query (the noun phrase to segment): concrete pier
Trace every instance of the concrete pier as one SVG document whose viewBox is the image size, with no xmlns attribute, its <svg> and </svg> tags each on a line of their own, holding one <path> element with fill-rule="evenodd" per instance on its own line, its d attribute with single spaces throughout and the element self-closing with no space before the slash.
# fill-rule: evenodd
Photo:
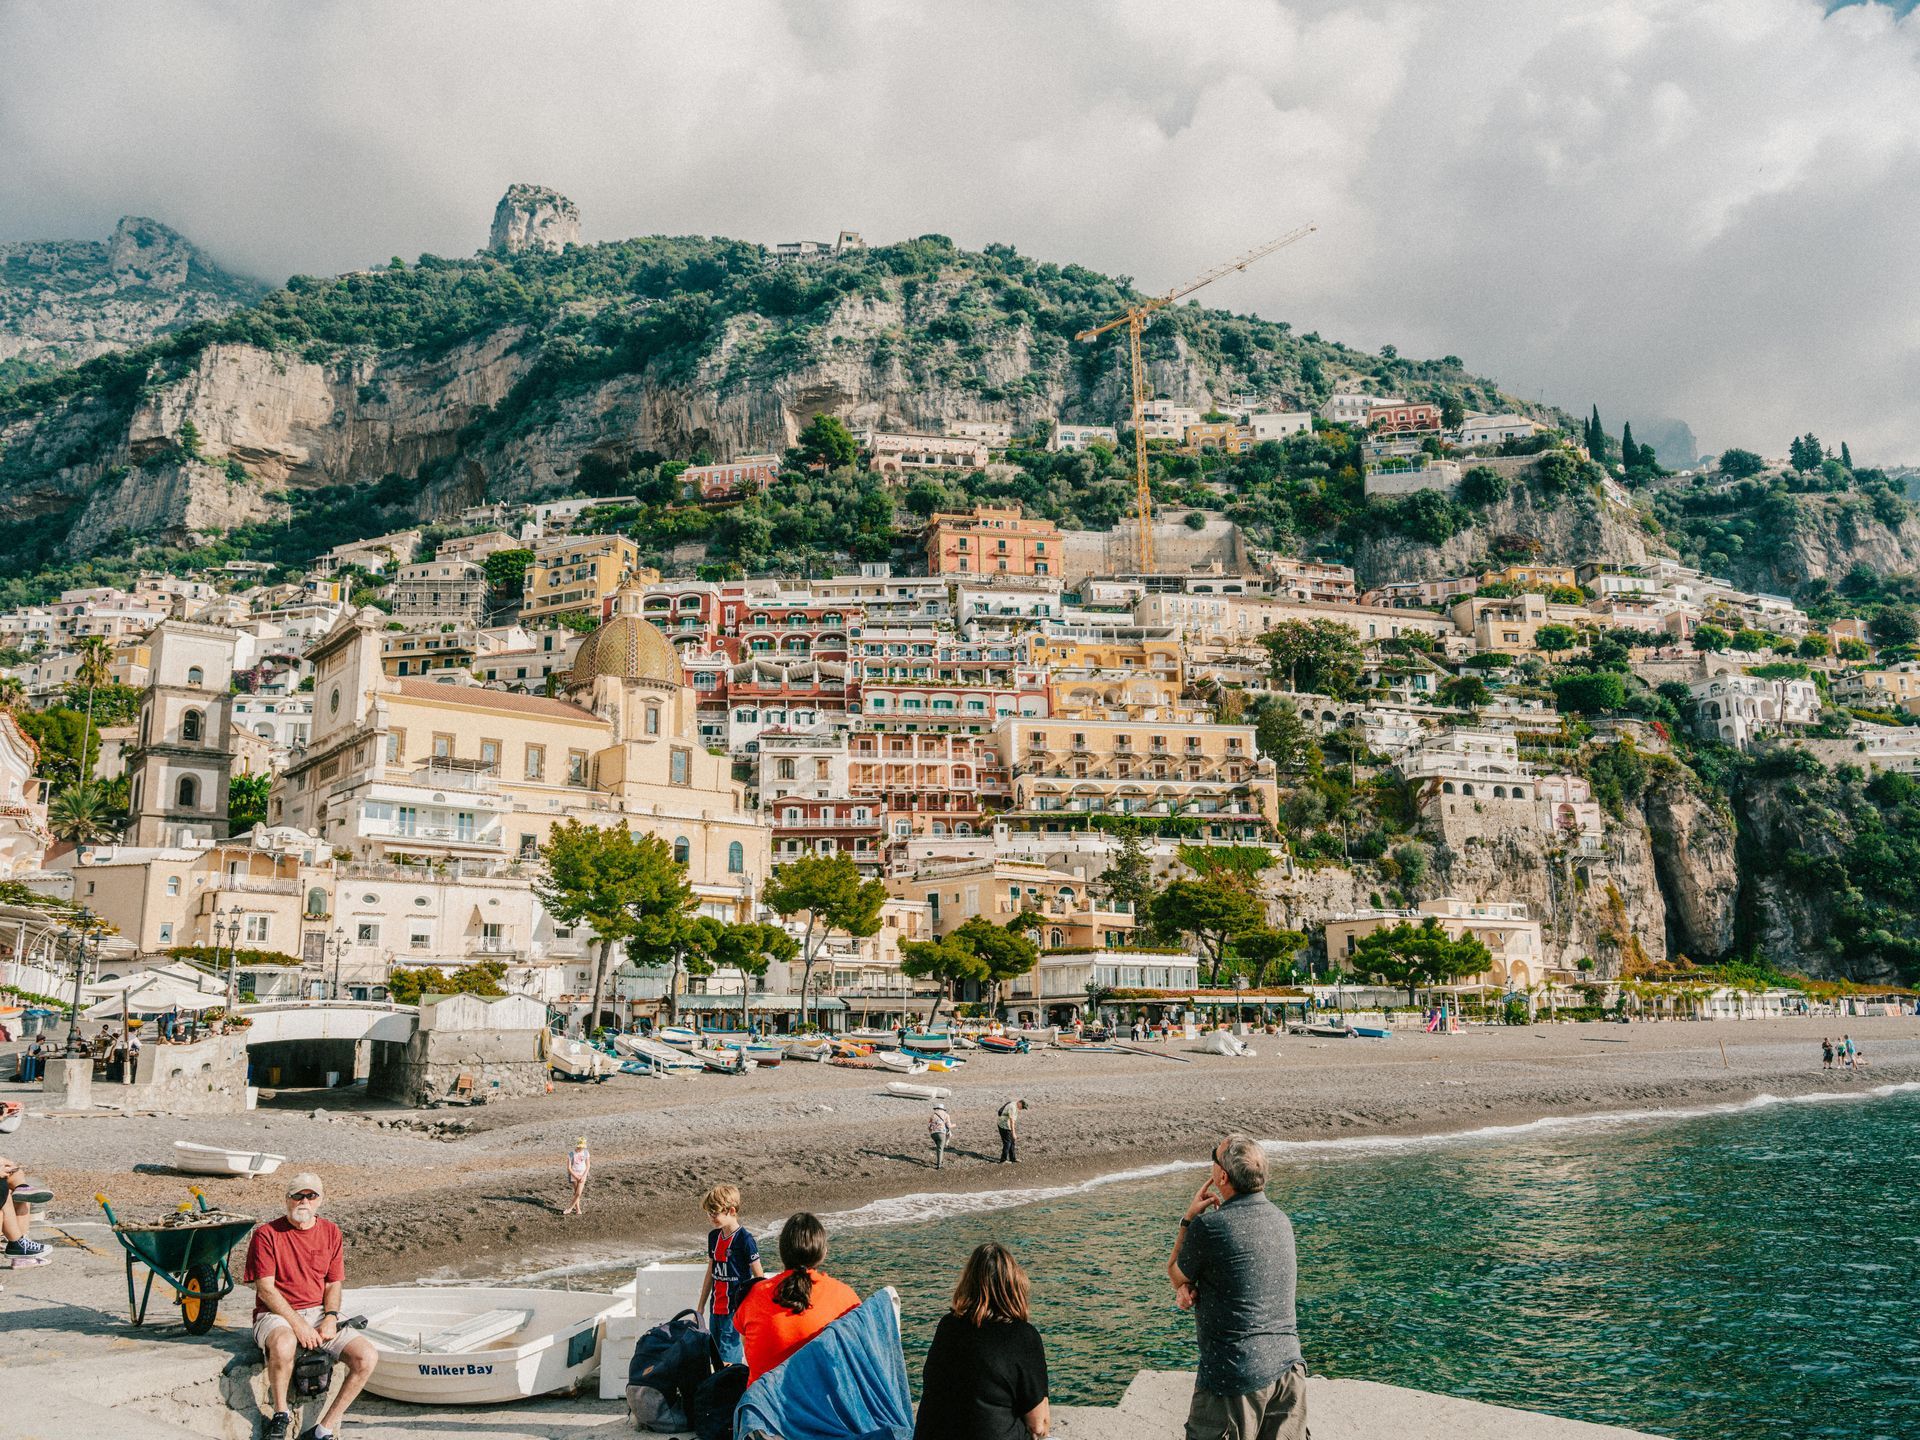
<svg viewBox="0 0 1920 1440">
<path fill-rule="evenodd" d="M 158 1286 L 143 1329 L 128 1324 L 121 1252 L 104 1225 L 34 1226 L 37 1237 L 59 1243 L 54 1263 L 17 1272 L 0 1269 L 0 1411 L 12 1440 L 253 1440 L 264 1417 L 264 1385 L 248 1329 L 253 1297 L 243 1289 L 223 1303 L 215 1330 L 200 1338 L 181 1330 L 178 1311 Z M 1366 1382 L 1315 1377 L 1308 1382 L 1314 1440 L 1633 1440 L 1639 1433 Z M 351 1412 L 344 1440 L 583 1440 L 634 1435 L 621 1404 L 584 1395 L 551 1397 L 507 1407 L 433 1411 L 365 1397 Z M 1179 1440 L 1192 1384 L 1191 1375 L 1149 1371 L 1136 1377 L 1116 1407 L 1056 1407 L 1054 1435 L 1061 1440 Z M 310 1425 L 323 1407 L 316 1399 L 296 1418 L 297 1430 Z"/>
</svg>

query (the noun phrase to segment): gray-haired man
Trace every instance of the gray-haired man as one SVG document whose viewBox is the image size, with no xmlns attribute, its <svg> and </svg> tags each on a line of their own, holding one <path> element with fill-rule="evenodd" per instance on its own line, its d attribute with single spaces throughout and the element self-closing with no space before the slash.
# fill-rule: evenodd
<svg viewBox="0 0 1920 1440">
<path fill-rule="evenodd" d="M 1266 1197 L 1266 1156 L 1256 1140 L 1237 1134 L 1226 1137 L 1212 1152 L 1210 1171 L 1183 1217 L 1167 1268 L 1179 1305 L 1195 1314 L 1198 1348 L 1196 1385 L 1185 1432 L 1187 1440 L 1304 1440 L 1306 1433 L 1305 1375 L 1295 1312 L 1296 1252 L 1291 1220 Z"/>
</svg>

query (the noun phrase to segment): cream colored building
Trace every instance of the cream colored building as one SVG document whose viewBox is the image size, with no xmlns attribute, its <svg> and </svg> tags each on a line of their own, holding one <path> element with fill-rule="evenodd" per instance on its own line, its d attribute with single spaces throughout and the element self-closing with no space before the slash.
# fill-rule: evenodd
<svg viewBox="0 0 1920 1440">
<path fill-rule="evenodd" d="M 1418 926 L 1432 916 L 1451 940 L 1471 936 L 1486 946 L 1491 956 L 1488 972 L 1459 982 L 1522 989 L 1549 979 L 1539 920 L 1531 918 L 1525 903 L 1472 901 L 1449 896 L 1423 901 L 1417 910 L 1375 909 L 1334 916 L 1325 922 L 1326 951 L 1330 962 L 1348 967 L 1358 941 L 1376 931 L 1404 923 Z"/>
<path fill-rule="evenodd" d="M 926 904 L 933 935 L 943 937 L 978 915 L 1002 927 L 1020 915 L 1031 915 L 1037 924 L 1033 934 L 1043 949 L 1125 945 L 1136 924 L 1131 912 L 1112 908 L 1094 896 L 1087 880 L 1043 865 L 995 856 L 926 862 L 905 873 L 884 877 L 888 892 L 896 898 Z"/>
<path fill-rule="evenodd" d="M 1278 596 L 1158 593 L 1143 595 L 1134 608 L 1134 622 L 1146 627 L 1170 627 L 1191 645 L 1244 648 L 1257 642 L 1260 635 L 1287 622 L 1333 621 L 1348 628 L 1359 642 L 1370 643 L 1418 631 L 1438 638 L 1455 633 L 1452 622 L 1440 615 L 1369 605 L 1316 604 Z"/>
<path fill-rule="evenodd" d="M 47 823 L 46 784 L 35 775 L 39 750 L 8 712 L 0 709 L 0 879 L 22 876 L 36 872 L 52 839 Z"/>
<path fill-rule="evenodd" d="M 275 823 L 313 829 L 356 860 L 390 862 L 530 862 L 554 825 L 569 819 L 660 835 L 685 865 L 705 911 L 725 918 L 748 919 L 768 866 L 769 829 L 746 805 L 727 758 L 700 744 L 695 691 L 683 683 L 679 658 L 661 632 L 640 617 L 638 588 L 620 592 L 614 615 L 581 644 L 561 699 L 386 676 L 379 669 L 380 613 L 368 610 L 341 625 L 310 653 L 316 675 L 312 740 L 277 780 L 269 811 Z"/>
<path fill-rule="evenodd" d="M 228 835 L 228 790 L 238 745 L 232 727 L 231 692 L 236 639 L 234 631 L 170 619 L 156 628 L 149 640 L 153 658 L 152 682 L 142 698 L 134 747 L 128 752 L 130 843 L 143 846 L 178 844 L 189 838 L 220 839 Z"/>
<path fill-rule="evenodd" d="M 1260 838 L 1277 813 L 1277 788 L 1273 763 L 1257 754 L 1254 727 L 1160 720 L 1116 720 L 1058 717 L 1047 719 L 1014 718 L 1001 722 L 994 732 L 1003 765 L 1011 772 L 1013 792 L 1010 816 L 1034 828 L 1059 827 L 1087 814 L 1130 815 L 1152 822 L 1156 818 L 1197 821 L 1200 838 Z"/>
</svg>

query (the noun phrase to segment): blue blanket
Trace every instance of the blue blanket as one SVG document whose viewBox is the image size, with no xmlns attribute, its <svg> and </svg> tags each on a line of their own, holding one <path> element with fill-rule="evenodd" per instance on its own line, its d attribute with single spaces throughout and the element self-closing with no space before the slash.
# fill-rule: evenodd
<svg viewBox="0 0 1920 1440">
<path fill-rule="evenodd" d="M 871 1294 L 858 1308 L 841 1317 L 748 1389 L 734 1415 L 735 1440 L 911 1440 L 915 1421 L 902 1347 L 897 1299 L 890 1287 Z"/>
</svg>

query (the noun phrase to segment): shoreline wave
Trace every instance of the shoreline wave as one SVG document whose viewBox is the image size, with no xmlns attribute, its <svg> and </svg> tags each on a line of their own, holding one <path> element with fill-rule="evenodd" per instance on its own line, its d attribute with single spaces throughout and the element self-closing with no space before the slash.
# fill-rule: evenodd
<svg viewBox="0 0 1920 1440">
<path fill-rule="evenodd" d="M 1715 1118 L 1755 1112 L 1778 1106 L 1862 1102 L 1920 1092 L 1920 1081 L 1905 1081 L 1846 1091 L 1817 1091 L 1787 1096 L 1764 1092 L 1739 1101 L 1670 1108 L 1652 1107 L 1578 1114 L 1550 1114 L 1529 1121 L 1415 1135 L 1368 1135 L 1306 1140 L 1264 1139 L 1260 1142 L 1271 1158 L 1310 1160 L 1330 1155 L 1410 1152 L 1462 1144 L 1493 1143 L 1549 1133 L 1594 1130 Z M 965 1215 L 983 1214 L 1082 1195 L 1115 1185 L 1134 1183 L 1204 1168 L 1200 1160 L 1178 1160 L 1111 1171 L 1074 1183 L 966 1192 L 918 1192 L 882 1199 L 820 1217 L 833 1229 L 857 1229 L 921 1223 Z M 562 1280 L 671 1259 L 683 1253 L 678 1250 L 654 1250 L 568 1263 L 523 1274 L 516 1284 Z M 473 1284 L 498 1281 L 451 1279 L 426 1283 Z M 761 1233 L 776 1233 L 781 1221 L 760 1225 Z"/>
</svg>

